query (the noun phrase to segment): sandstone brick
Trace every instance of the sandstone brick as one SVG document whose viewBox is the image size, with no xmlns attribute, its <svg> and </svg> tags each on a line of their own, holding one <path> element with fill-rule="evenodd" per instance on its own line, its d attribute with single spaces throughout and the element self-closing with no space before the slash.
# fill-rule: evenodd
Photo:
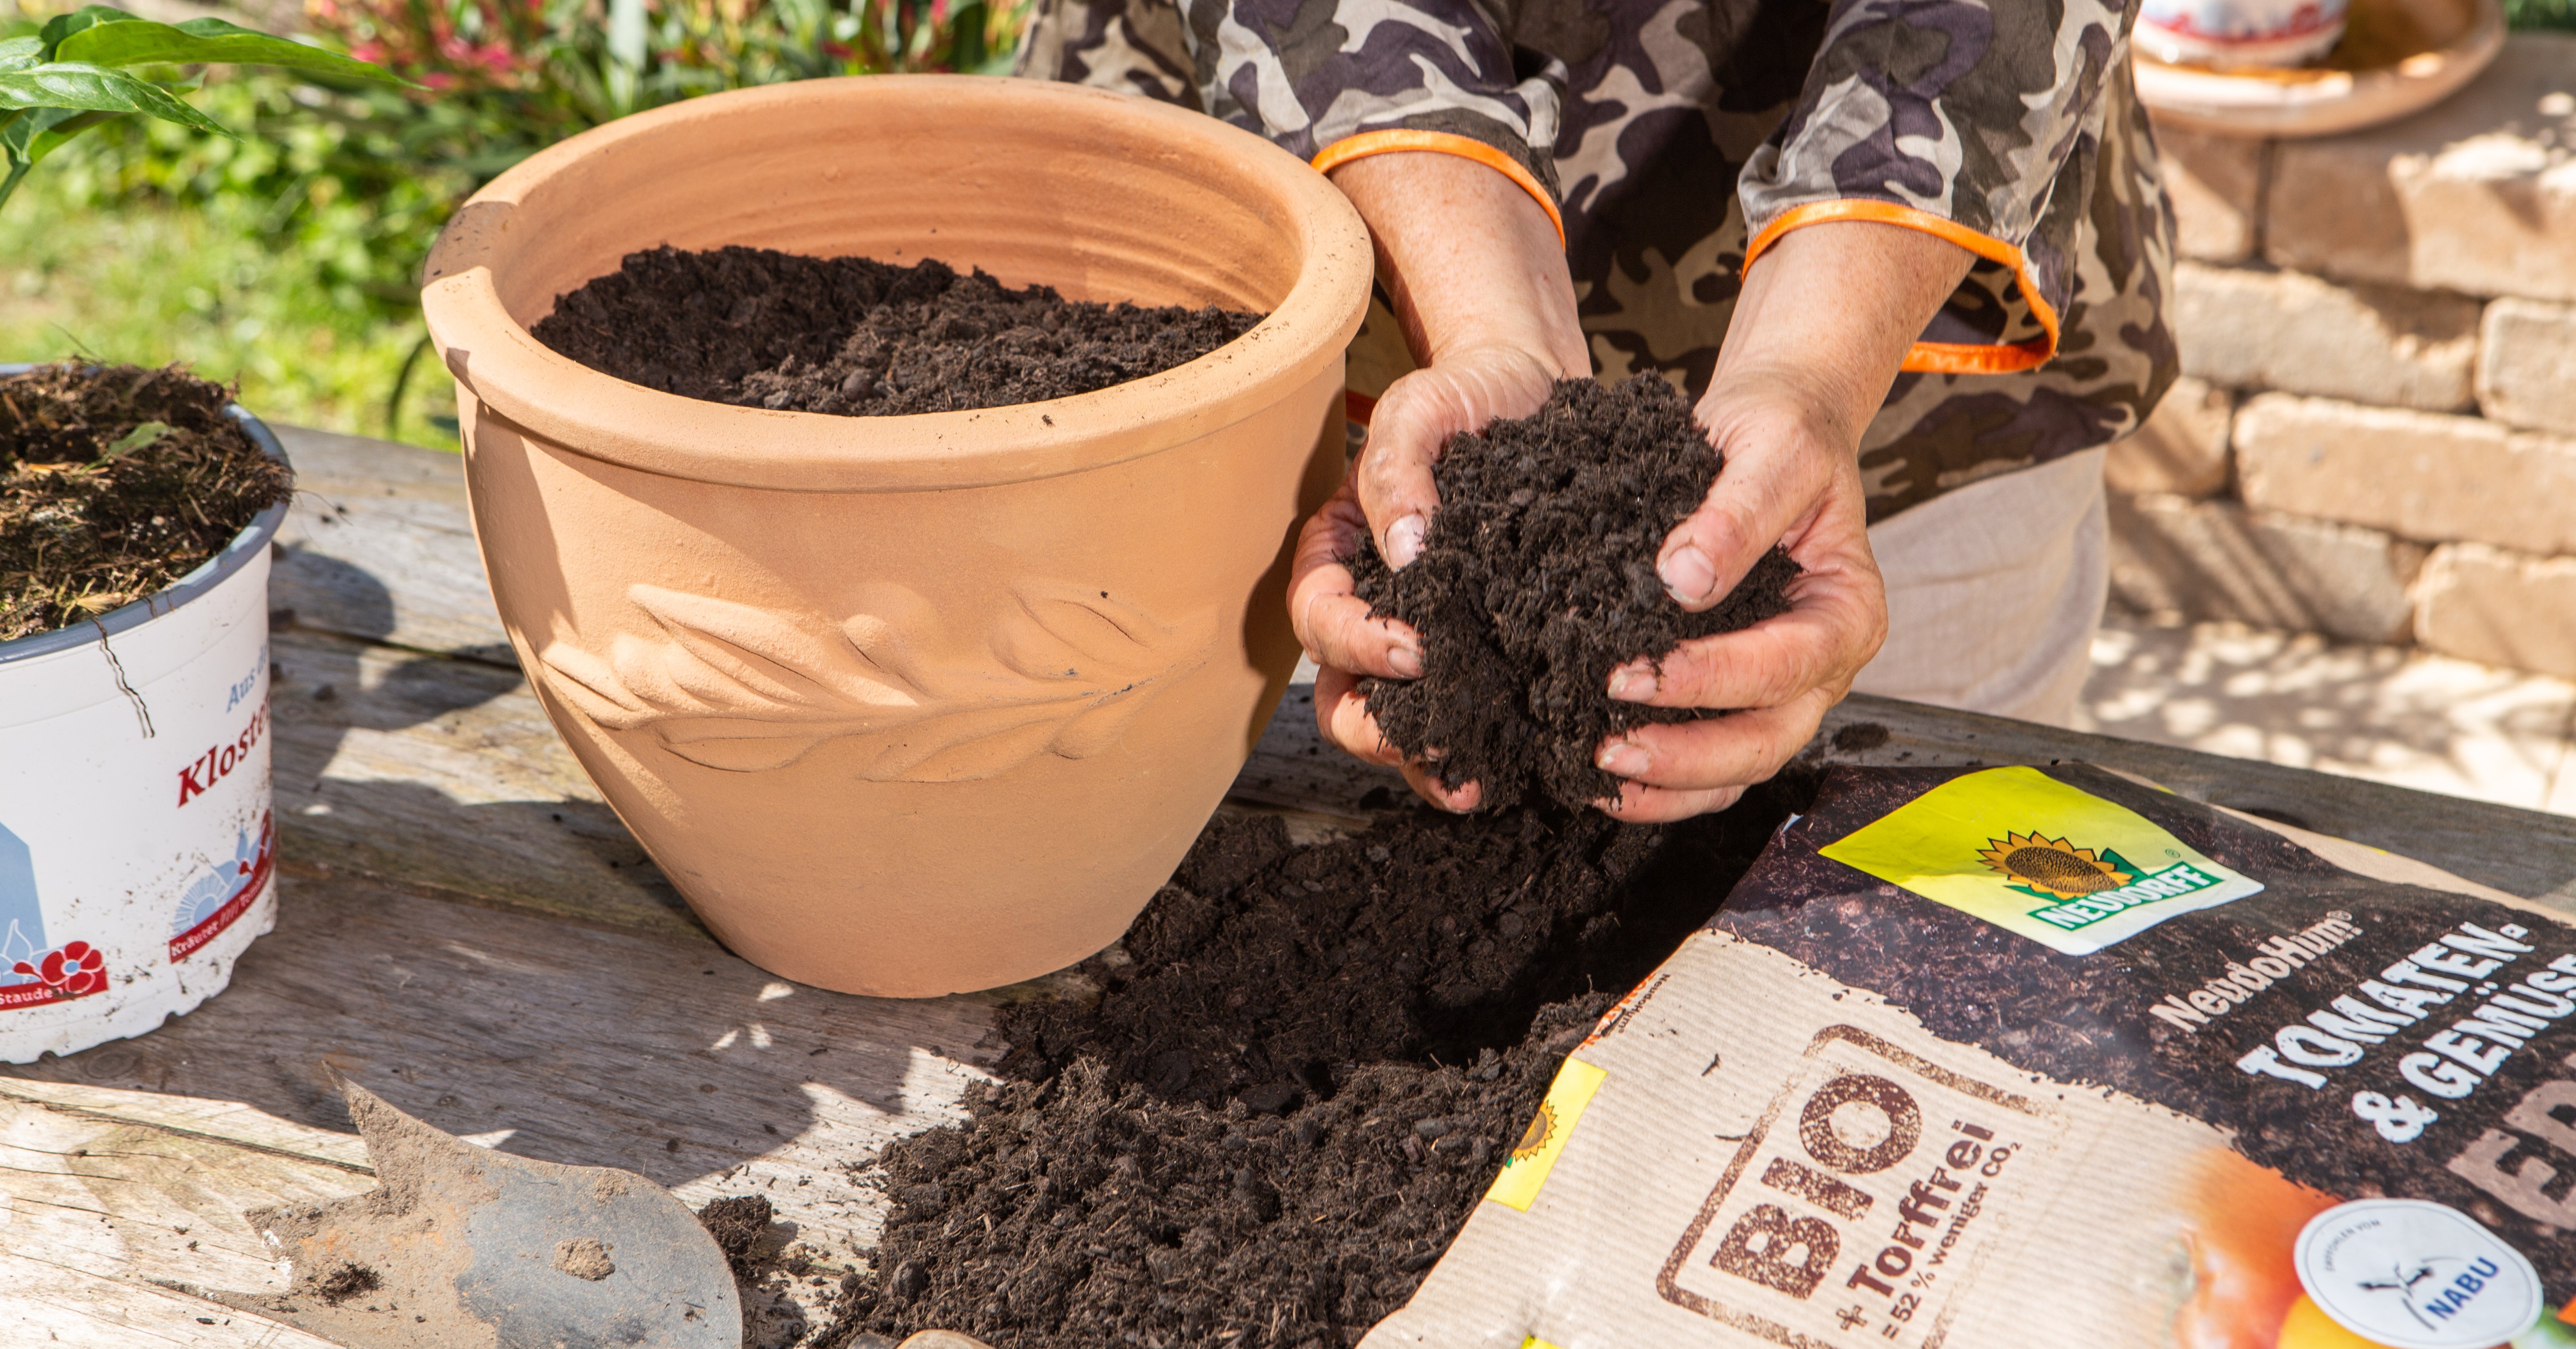
<svg viewBox="0 0 2576 1349">
<path fill-rule="evenodd" d="M 2436 107 L 2397 122 L 2340 136 L 2277 143 L 2264 190 L 2262 246 L 2266 257 L 2282 266 L 2341 278 L 2468 293 L 2576 300 L 2576 103 L 2576 34 L 2516 33 L 2492 66 L 2464 89 Z"/>
<path fill-rule="evenodd" d="M 2464 296 L 2363 284 L 2344 286 L 2299 273 L 2229 269 L 2184 262 L 2177 268 L 2173 319 L 2185 372 L 2217 383 L 2342 398 L 2375 404 L 2443 411 L 2472 407 L 2480 315 L 2479 303 Z"/>
<path fill-rule="evenodd" d="M 2118 493 L 2169 493 L 2189 497 L 2208 497 L 2224 490 L 2229 477 L 2228 424 L 2234 405 L 2233 393 L 2188 376 L 2177 381 L 2137 433 L 2111 445 L 2103 469 L 2107 488 Z"/>
<path fill-rule="evenodd" d="M 2176 216 L 2176 249 L 2180 257 L 2219 263 L 2238 263 L 2252 259 L 2258 242 L 2260 198 L 2267 142 L 2257 139 L 2213 135 L 2160 125 L 2155 128 L 2162 177 Z"/>
<path fill-rule="evenodd" d="M 2424 543 L 2483 542 L 2540 555 L 2576 553 L 2576 440 L 2513 430 L 2480 418 L 2361 406 L 2332 400 L 2268 393 L 2249 399 L 2234 419 L 2232 438 L 2239 492 L 2249 506 L 2382 529 Z"/>
<path fill-rule="evenodd" d="M 2488 304 L 2482 325 L 2476 390 L 2481 409 L 2488 417 L 2527 427 L 2576 433 L 2576 307 L 2540 301 L 2501 299 Z"/>
<path fill-rule="evenodd" d="M 2434 551 L 2423 572 L 2418 601 L 2417 634 L 2430 649 L 2480 662 L 2576 678 L 2576 557 L 2535 558 L 2483 545 L 2447 545 Z"/>
<path fill-rule="evenodd" d="M 2232 500 L 2198 501 L 2173 495 L 2113 496 L 2110 500 L 2112 592 L 2124 605 L 2147 613 L 2172 614 L 2195 621 L 2232 620 L 2267 627 L 2317 632 L 2342 640 L 2373 643 L 2404 641 L 2414 618 L 2407 587 L 2423 561 L 2424 549 L 2367 528 L 2248 510 Z"/>
</svg>

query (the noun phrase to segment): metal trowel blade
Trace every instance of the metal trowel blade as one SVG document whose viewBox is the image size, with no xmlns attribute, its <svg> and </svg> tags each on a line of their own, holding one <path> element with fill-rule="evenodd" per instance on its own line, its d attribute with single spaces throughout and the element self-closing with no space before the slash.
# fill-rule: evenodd
<svg viewBox="0 0 2576 1349">
<path fill-rule="evenodd" d="M 468 1144 L 407 1115 L 352 1083 L 340 1084 L 379 1181 L 375 1191 L 328 1203 L 254 1210 L 247 1217 L 292 1274 L 284 1295 L 191 1290 L 214 1301 L 292 1324 L 352 1349 L 740 1349 L 742 1322 L 734 1281 L 723 1253 L 692 1212 L 661 1187 L 630 1171 L 532 1161 Z"/>
</svg>

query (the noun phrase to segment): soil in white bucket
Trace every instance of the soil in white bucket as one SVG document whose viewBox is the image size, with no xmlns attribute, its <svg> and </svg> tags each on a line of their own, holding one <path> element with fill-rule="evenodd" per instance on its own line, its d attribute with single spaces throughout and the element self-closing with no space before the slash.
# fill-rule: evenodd
<svg viewBox="0 0 2576 1349">
<path fill-rule="evenodd" d="M 24 1062 L 146 1032 L 223 988 L 242 949 L 274 925 L 275 822 L 271 813 L 266 586 L 270 546 L 291 489 L 276 439 L 216 386 L 175 371 L 60 366 L 10 371 L 0 381 L 0 638 L 0 768 L 0 1061 Z"/>
</svg>

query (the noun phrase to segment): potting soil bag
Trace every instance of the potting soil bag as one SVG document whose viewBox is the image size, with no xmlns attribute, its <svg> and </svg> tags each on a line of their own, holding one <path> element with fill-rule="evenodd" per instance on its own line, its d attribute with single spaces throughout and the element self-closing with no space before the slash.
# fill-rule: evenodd
<svg viewBox="0 0 2576 1349">
<path fill-rule="evenodd" d="M 2174 1346 L 2178 1349 L 2565 1349 L 2576 1344 L 2576 927 L 2545 908 L 2369 848 L 2248 822 L 2094 768 L 1835 771 L 1810 814 L 1786 825 L 1716 918 L 1616 1007 L 1568 1060 L 1493 1188 L 1408 1306 L 1370 1333 L 1365 1345 L 1585 1349 L 1685 1346 Z"/>
</svg>

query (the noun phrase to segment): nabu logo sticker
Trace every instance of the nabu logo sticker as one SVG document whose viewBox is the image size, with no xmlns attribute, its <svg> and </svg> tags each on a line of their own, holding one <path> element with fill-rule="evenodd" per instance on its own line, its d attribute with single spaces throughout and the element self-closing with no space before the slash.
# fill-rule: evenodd
<svg viewBox="0 0 2576 1349">
<path fill-rule="evenodd" d="M 2262 884 L 2218 864 L 2137 813 L 2024 766 L 1969 773 L 1934 788 L 1888 815 L 1819 850 L 1820 854 L 2068 954 L 2091 954 L 2177 915 L 2260 893 Z"/>
</svg>

